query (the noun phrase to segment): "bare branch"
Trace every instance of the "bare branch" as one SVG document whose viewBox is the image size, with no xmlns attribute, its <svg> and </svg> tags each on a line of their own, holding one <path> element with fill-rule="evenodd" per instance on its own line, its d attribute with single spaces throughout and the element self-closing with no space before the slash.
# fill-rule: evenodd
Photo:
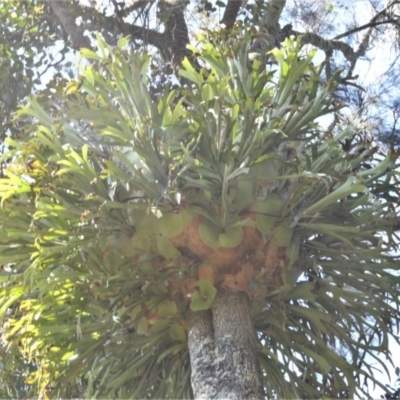
<svg viewBox="0 0 400 400">
<path fill-rule="evenodd" d="M 133 40 L 142 40 L 147 43 L 155 47 L 162 52 L 164 45 L 164 35 L 154 30 L 135 25 L 131 25 L 127 23 L 123 23 L 124 33 L 129 34 Z"/>
<path fill-rule="evenodd" d="M 275 31 L 279 26 L 279 20 L 281 16 L 283 10 L 286 4 L 286 0 L 269 0 L 266 7 L 267 11 L 266 12 L 261 19 L 261 25 L 269 30 L 271 29 Z"/>
<path fill-rule="evenodd" d="M 258 39 L 253 43 L 252 48 L 256 53 L 264 54 L 270 50 L 277 45 L 277 40 L 280 35 L 281 29 L 279 23 L 280 18 L 283 10 L 286 4 L 286 0 L 269 0 L 266 6 L 266 10 L 264 14 L 260 19 L 260 24 L 263 30 L 263 34 L 264 38 Z"/>
<path fill-rule="evenodd" d="M 371 21 L 368 23 L 352 29 L 348 31 L 334 37 L 334 40 L 338 40 L 348 36 L 355 33 L 359 32 L 365 29 L 377 27 L 377 26 L 387 24 L 392 24 L 396 25 L 399 24 L 399 21 L 392 19 L 387 20 L 378 22 L 376 21 Z"/>
<path fill-rule="evenodd" d="M 334 51 L 340 51 L 346 59 L 350 63 L 350 67 L 347 74 L 348 78 L 352 73 L 356 63 L 359 58 L 365 55 L 369 43 L 370 37 L 372 33 L 372 27 L 365 36 L 359 47 L 357 51 L 356 51 L 348 44 L 342 41 L 325 39 L 317 34 L 309 32 L 303 34 L 295 30 L 291 30 L 290 34 L 297 36 L 302 35 L 303 38 L 302 41 L 303 44 L 311 44 L 316 47 L 322 50 L 328 55 L 332 55 Z M 327 64 L 328 69 L 330 64 Z M 329 74 L 331 73 L 329 70 Z"/>
<path fill-rule="evenodd" d="M 302 43 L 305 44 L 311 44 L 328 53 L 332 53 L 334 51 L 340 51 L 349 62 L 354 61 L 355 53 L 352 47 L 346 43 L 341 41 L 335 40 L 324 39 L 319 35 L 315 33 L 310 32 L 302 33 L 294 30 L 290 30 L 290 35 L 299 36 L 303 36 Z"/>
<path fill-rule="evenodd" d="M 167 20 L 165 24 L 165 30 L 163 34 L 163 46 L 160 50 L 165 58 L 169 59 L 169 60 L 176 71 L 180 68 L 182 60 L 189 54 L 187 47 L 189 43 L 189 37 L 187 25 L 185 20 L 184 11 L 187 4 L 181 0 L 164 0 L 162 4 L 167 14 Z"/>
<path fill-rule="evenodd" d="M 165 45 L 164 41 L 164 35 L 152 29 L 150 29 L 140 26 L 125 22 L 123 20 L 119 20 L 117 25 L 115 21 L 115 17 L 111 16 L 98 15 L 94 15 L 91 21 L 92 25 L 91 30 L 97 30 L 101 32 L 105 35 L 109 32 L 114 32 L 119 33 L 123 35 L 130 35 L 132 40 L 140 40 L 155 47 L 161 51 Z"/>
<path fill-rule="evenodd" d="M 144 8 L 146 6 L 150 3 L 154 3 L 156 1 L 154 0 L 137 0 L 130 6 L 123 9 L 123 11 L 128 12 L 129 10 L 129 12 Z"/>
<path fill-rule="evenodd" d="M 106 35 L 110 32 L 120 33 L 124 35 L 130 35 L 132 40 L 141 40 L 157 48 L 165 60 L 170 62 L 176 71 L 180 68 L 183 58 L 189 54 L 187 47 L 189 43 L 189 36 L 184 14 L 186 2 L 182 0 L 163 0 L 160 4 L 166 16 L 165 29 L 163 33 L 158 32 L 155 30 L 125 22 L 122 15 L 117 14 L 125 11 L 119 9 L 115 2 L 118 24 L 114 16 L 108 16 L 98 13 L 93 10 L 93 14 L 90 20 L 91 30 L 96 29 Z M 83 47 L 90 47 L 89 39 L 83 35 L 86 26 L 78 26 L 75 22 L 77 17 L 73 9 L 69 10 L 66 5 L 66 0 L 45 0 L 51 8 L 60 21 L 70 38 L 73 48 L 78 50 Z M 153 2 L 153 0 L 135 2 L 136 8 L 141 8 Z"/>
<path fill-rule="evenodd" d="M 225 25 L 228 30 L 232 29 L 233 26 L 235 22 L 241 6 L 244 4 L 243 0 L 229 0 L 226 6 L 226 8 L 222 19 L 220 23 Z"/>
<path fill-rule="evenodd" d="M 337 37 L 333 38 L 337 40 L 342 38 L 365 29 L 372 28 L 373 28 L 379 25 L 392 23 L 394 24 L 398 24 L 398 20 L 392 19 L 394 18 L 388 18 L 390 19 L 384 21 L 380 21 L 381 18 L 387 16 L 388 10 L 395 5 L 399 3 L 399 1 L 398 0 L 394 0 L 394 1 L 390 3 L 382 10 L 375 15 L 368 23 L 355 28 L 336 36 Z"/>
<path fill-rule="evenodd" d="M 385 24 L 399 24 L 397 20 L 392 18 L 382 21 L 381 18 L 387 17 L 387 12 L 393 5 L 399 2 L 395 0 L 384 9 L 377 13 L 368 23 L 355 28 L 336 36 L 332 39 L 325 39 L 316 33 L 310 32 L 303 33 L 290 29 L 285 33 L 285 37 L 292 35 L 296 36 L 303 35 L 303 44 L 312 44 L 325 52 L 328 60 L 332 55 L 334 51 L 340 51 L 346 59 L 350 63 L 350 67 L 346 76 L 351 76 L 357 61 L 360 57 L 364 56 L 368 48 L 373 31 L 377 26 Z M 368 31 L 365 35 L 357 50 L 345 42 L 339 40 L 352 34 L 363 30 L 368 28 Z M 330 66 L 328 62 L 327 67 L 327 75 L 331 75 Z"/>
<path fill-rule="evenodd" d="M 90 43 L 88 38 L 84 36 L 83 29 L 76 24 L 74 19 L 71 15 L 67 9 L 65 0 L 45 0 L 45 1 L 60 21 L 65 30 L 68 34 L 70 38 L 72 45 L 72 49 L 78 50 L 84 47 L 91 47 Z"/>
<path fill-rule="evenodd" d="M 370 40 L 373 30 L 373 28 L 370 28 L 359 46 L 358 50 L 354 53 L 353 59 L 351 61 L 351 65 L 349 70 L 348 75 L 352 75 L 351 74 L 354 69 L 356 62 L 360 57 L 364 56 L 367 50 Z"/>
</svg>

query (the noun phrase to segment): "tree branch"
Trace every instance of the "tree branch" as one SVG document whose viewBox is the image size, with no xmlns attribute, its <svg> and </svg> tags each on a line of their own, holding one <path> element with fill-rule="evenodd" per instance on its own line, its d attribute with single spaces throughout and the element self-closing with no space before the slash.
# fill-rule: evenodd
<svg viewBox="0 0 400 400">
<path fill-rule="evenodd" d="M 151 29 L 118 20 L 118 24 L 115 23 L 115 18 L 112 16 L 95 15 L 92 19 L 93 28 L 97 29 L 104 34 L 118 30 L 118 33 L 125 35 L 130 35 L 132 40 L 141 40 L 155 47 L 159 50 L 165 45 L 164 40 L 163 34 Z"/>
<path fill-rule="evenodd" d="M 232 28 L 235 22 L 241 6 L 243 5 L 243 0 L 229 0 L 226 6 L 224 14 L 222 19 L 220 23 L 225 25 L 227 30 L 233 29 Z"/>
<path fill-rule="evenodd" d="M 86 37 L 84 35 L 83 29 L 76 24 L 75 20 L 67 9 L 65 0 L 45 0 L 45 1 L 60 21 L 62 25 L 68 34 L 70 38 L 73 49 L 78 50 L 84 47 L 91 47 L 89 39 Z"/>
<path fill-rule="evenodd" d="M 293 34 L 296 38 L 301 35 L 303 37 L 302 44 L 311 44 L 328 53 L 335 51 L 340 51 L 348 61 L 352 61 L 355 56 L 355 53 L 352 47 L 346 43 L 337 40 L 333 40 L 325 39 L 315 33 L 310 32 L 302 33 L 292 29 L 289 32 L 289 36 Z"/>
<path fill-rule="evenodd" d="M 364 56 L 367 50 L 373 30 L 379 25 L 388 24 L 393 24 L 398 25 L 399 23 L 398 19 L 390 18 L 384 21 L 379 21 L 383 17 L 388 17 L 388 10 L 400 1 L 396 0 L 389 4 L 386 8 L 377 13 L 368 23 L 355 28 L 336 36 L 332 39 L 326 39 L 315 33 L 309 32 L 303 33 L 296 31 L 291 28 L 283 32 L 286 27 L 280 30 L 280 35 L 278 35 L 280 41 L 291 35 L 297 36 L 301 35 L 303 37 L 302 44 L 310 44 L 326 52 L 327 60 L 331 57 L 334 51 L 340 51 L 350 64 L 348 75 L 349 77 L 354 69 L 357 60 L 361 57 Z M 339 40 L 352 34 L 369 28 L 357 50 L 348 44 Z M 274 14 L 268 13 L 267 17 L 272 19 L 272 21 L 266 24 L 273 23 Z M 327 75 L 331 74 L 329 61 L 327 64 Z M 275 7 L 276 12 L 275 15 L 279 15 L 279 8 Z"/>
<path fill-rule="evenodd" d="M 333 39 L 337 40 L 355 33 L 368 28 L 373 28 L 380 25 L 384 24 L 393 23 L 397 25 L 398 21 L 391 18 L 385 21 L 379 21 L 380 18 L 386 16 L 389 9 L 393 6 L 399 3 L 399 1 L 398 0 L 394 0 L 393 2 L 387 5 L 387 7 L 382 10 L 375 15 L 368 23 L 352 29 L 342 34 L 338 35 Z"/>
<path fill-rule="evenodd" d="M 277 45 L 278 39 L 280 36 L 281 29 L 279 23 L 280 18 L 283 10 L 286 4 L 286 0 L 269 0 L 267 5 L 265 13 L 261 16 L 260 20 L 260 24 L 263 30 L 262 34 L 265 37 L 255 40 L 252 46 L 252 50 L 260 54 L 264 57 L 266 53 Z"/>
<path fill-rule="evenodd" d="M 140 9 L 142 9 L 150 3 L 154 3 L 156 1 L 154 0 L 136 0 L 132 5 L 127 7 L 122 10 L 125 12 L 131 12 Z"/>
<path fill-rule="evenodd" d="M 316 47 L 324 51 L 327 55 L 332 55 L 334 51 L 340 51 L 346 59 L 350 63 L 350 67 L 347 76 L 351 76 L 351 74 L 354 69 L 356 63 L 359 58 L 365 55 L 373 28 L 370 29 L 359 46 L 358 50 L 356 51 L 348 44 L 342 41 L 325 39 L 317 34 L 309 32 L 305 33 L 301 33 L 292 29 L 289 34 L 296 36 L 302 35 L 303 38 L 302 43 L 305 44 L 311 44 Z"/>
<path fill-rule="evenodd" d="M 135 40 L 139 39 L 155 47 L 162 52 L 162 49 L 164 45 L 164 35 L 154 30 L 141 27 L 141 26 L 126 24 L 128 23 L 124 23 L 125 31 L 128 34 L 130 34 L 132 39 Z"/>
<path fill-rule="evenodd" d="M 117 23 L 114 16 L 106 16 L 97 12 L 93 11 L 90 17 L 90 30 L 96 29 L 103 33 L 106 37 L 109 32 L 113 32 L 131 36 L 131 40 L 141 40 L 148 44 L 157 48 L 165 60 L 170 62 L 177 72 L 181 66 L 181 63 L 184 57 L 190 55 L 187 46 L 189 43 L 189 36 L 184 14 L 186 3 L 184 0 L 164 0 L 159 3 L 166 15 L 165 28 L 163 34 L 155 30 L 125 22 L 120 14 Z M 76 18 L 81 15 L 75 15 L 74 9 L 69 10 L 66 5 L 66 0 L 45 0 L 51 8 L 68 34 L 74 49 L 78 50 L 83 47 L 91 47 L 89 39 L 83 35 L 86 26 L 78 26 L 75 22 Z M 153 0 L 135 2 L 135 9 L 141 8 L 153 2 Z M 116 14 L 125 10 L 120 10 L 116 8 Z"/>
<path fill-rule="evenodd" d="M 190 55 L 187 46 L 189 43 L 189 37 L 187 25 L 185 19 L 184 12 L 186 5 L 185 1 L 179 0 L 164 0 L 162 5 L 163 5 L 168 16 L 167 20 L 165 24 L 165 29 L 163 35 L 164 44 L 164 49 L 160 49 L 161 52 L 168 50 L 164 54 L 175 70 L 178 71 L 181 66 L 181 63 L 185 56 Z"/>
<path fill-rule="evenodd" d="M 283 10 L 286 4 L 286 0 L 269 0 L 267 6 L 266 5 L 267 12 L 262 16 L 261 21 L 261 25 L 269 30 L 277 31 L 275 30 L 279 28 L 279 20 L 281 16 Z"/>
<path fill-rule="evenodd" d="M 337 40 L 338 40 L 348 36 L 354 33 L 356 33 L 363 30 L 368 28 L 372 28 L 376 27 L 380 25 L 389 24 L 398 24 L 398 21 L 393 19 L 389 19 L 389 20 L 377 22 L 378 21 L 371 21 L 368 23 L 352 29 L 348 31 L 336 36 L 332 39 Z"/>
<path fill-rule="evenodd" d="M 114 7 L 114 11 L 116 16 L 121 20 L 126 17 L 131 13 L 134 11 L 138 11 L 137 14 L 136 18 L 146 10 L 150 4 L 150 8 L 155 2 L 155 0 L 138 0 L 134 1 L 131 5 L 124 7 L 126 5 L 124 4 L 117 3 L 117 0 L 111 0 L 112 3 Z"/>
</svg>

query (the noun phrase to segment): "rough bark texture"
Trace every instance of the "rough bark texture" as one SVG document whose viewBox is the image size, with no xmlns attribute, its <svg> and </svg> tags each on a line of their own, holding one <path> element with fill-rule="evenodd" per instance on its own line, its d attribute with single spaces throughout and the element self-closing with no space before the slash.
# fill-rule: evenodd
<svg viewBox="0 0 400 400">
<path fill-rule="evenodd" d="M 279 22 L 282 12 L 286 4 L 286 0 L 269 0 L 266 5 L 266 9 L 261 16 L 260 21 L 260 35 L 253 43 L 251 47 L 251 52 L 260 55 L 264 64 L 270 56 L 265 55 L 272 49 L 280 45 L 279 40 L 281 36 L 281 30 Z"/>
<path fill-rule="evenodd" d="M 262 376 L 258 358 L 257 339 L 251 315 L 251 306 L 248 296 L 243 292 L 232 293 L 220 288 L 213 303 L 211 312 L 207 311 L 193 313 L 189 314 L 189 348 L 192 372 L 192 386 L 195 399 L 228 399 L 232 400 L 251 399 L 259 399 L 264 398 L 262 382 Z"/>
<path fill-rule="evenodd" d="M 190 312 L 188 318 L 188 343 L 191 365 L 191 380 L 193 393 L 196 399 L 209 399 L 216 398 L 216 381 L 214 363 L 215 362 L 214 337 L 211 310 L 206 311 Z"/>
<path fill-rule="evenodd" d="M 269 0 L 266 8 L 266 12 L 264 14 L 261 19 L 261 24 L 267 28 L 270 32 L 270 34 L 276 34 L 279 29 L 279 20 L 281 16 L 283 10 L 286 4 L 286 0 Z"/>
<path fill-rule="evenodd" d="M 158 3 L 154 0 L 136 1 L 126 7 L 113 0 L 115 11 L 115 16 L 98 15 L 93 9 L 93 18 L 90 26 L 103 33 L 106 39 L 109 31 L 119 32 L 124 35 L 131 35 L 132 41 L 139 40 L 156 47 L 160 52 L 165 61 L 169 62 L 177 73 L 181 67 L 181 63 L 185 56 L 190 58 L 191 54 L 187 47 L 189 40 L 188 28 L 185 13 L 188 2 L 184 0 L 162 0 Z M 265 63 L 268 59 L 266 52 L 279 45 L 287 37 L 291 35 L 297 36 L 302 35 L 304 44 L 311 44 L 325 51 L 327 58 L 327 76 L 330 77 L 330 65 L 329 61 L 335 51 L 340 51 L 349 63 L 348 76 L 351 76 L 355 64 L 360 57 L 364 56 L 373 34 L 379 25 L 388 24 L 398 24 L 397 19 L 392 17 L 392 9 L 395 2 L 389 2 L 387 6 L 380 11 L 366 24 L 349 30 L 333 38 L 325 38 L 313 32 L 302 32 L 294 30 L 290 24 L 282 28 L 279 23 L 282 12 L 286 5 L 286 0 L 267 0 L 264 9 L 260 15 L 260 31 L 250 48 L 253 56 L 260 56 Z M 82 35 L 86 27 L 76 25 L 76 19 L 79 15 L 75 8 L 69 6 L 69 0 L 45 0 L 61 24 L 70 39 L 71 47 L 78 50 L 82 47 L 90 47 L 90 43 L 87 37 Z M 141 14 L 144 19 L 147 10 L 155 4 L 159 5 L 164 27 L 164 32 L 125 22 L 123 17 L 136 10 L 136 21 Z M 221 23 L 225 24 L 228 31 L 233 27 L 241 8 L 246 2 L 242 0 L 228 0 Z M 366 30 L 364 37 L 357 49 L 341 39 L 361 30 Z M 182 84 L 188 83 L 185 79 L 180 78 Z"/>
<path fill-rule="evenodd" d="M 231 29 L 236 21 L 237 16 L 241 7 L 243 4 L 243 0 L 229 0 L 226 6 L 226 8 L 222 19 L 220 23 L 225 25 L 227 29 Z"/>
<path fill-rule="evenodd" d="M 246 293 L 242 292 L 232 293 L 220 288 L 212 305 L 212 309 L 216 360 L 216 374 L 218 382 L 218 398 L 237 400 L 244 399 L 259 399 L 264 398 L 261 369 L 259 363 L 256 334 L 251 316 L 251 306 L 250 301 Z"/>
<path fill-rule="evenodd" d="M 71 16 L 66 7 L 64 2 L 56 0 L 45 0 L 60 21 L 63 27 L 69 36 L 72 44 L 72 49 L 79 50 L 83 47 L 90 47 L 90 43 L 88 38 L 83 35 L 83 30 L 78 26 L 76 24 L 75 20 Z"/>
<path fill-rule="evenodd" d="M 165 13 L 168 17 L 165 23 L 165 30 L 163 35 L 164 39 L 164 46 L 162 47 L 162 51 L 168 50 L 164 57 L 170 61 L 175 70 L 178 71 L 181 67 L 181 63 L 185 56 L 190 56 L 190 53 L 186 47 L 189 43 L 189 39 L 188 30 L 185 18 L 184 11 L 186 6 L 185 2 L 178 0 L 169 0 L 163 2 L 164 10 Z"/>
</svg>

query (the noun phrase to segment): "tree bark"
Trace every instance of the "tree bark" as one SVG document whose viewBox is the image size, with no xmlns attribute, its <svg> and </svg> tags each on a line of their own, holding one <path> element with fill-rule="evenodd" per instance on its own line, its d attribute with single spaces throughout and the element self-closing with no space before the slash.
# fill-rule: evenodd
<svg viewBox="0 0 400 400">
<path fill-rule="evenodd" d="M 58 18 L 61 24 L 69 36 L 71 41 L 72 49 L 79 50 L 83 47 L 91 48 L 89 39 L 86 36 L 85 38 L 83 30 L 81 27 L 77 26 L 75 21 L 68 11 L 65 2 L 60 0 L 45 0 L 54 13 Z"/>
<path fill-rule="evenodd" d="M 243 0 L 229 0 L 226 6 L 226 8 L 222 19 L 220 23 L 225 25 L 228 30 L 232 29 L 233 26 L 237 18 L 240 9 L 243 4 Z"/>
<path fill-rule="evenodd" d="M 254 399 L 260 399 L 264 398 L 261 369 L 259 364 L 256 332 L 251 316 L 251 305 L 247 294 L 243 292 L 235 293 L 229 292 L 220 288 L 213 303 L 211 313 L 207 311 L 192 313 L 189 317 L 189 348 L 192 371 L 192 386 L 195 399 L 227 399 L 231 400 Z"/>
<path fill-rule="evenodd" d="M 188 343 L 191 365 L 191 378 L 192 388 L 195 399 L 209 399 L 216 398 L 215 378 L 215 371 L 214 364 L 215 360 L 214 337 L 212 322 L 212 316 L 210 310 L 195 312 L 189 312 L 188 319 Z"/>
<path fill-rule="evenodd" d="M 212 309 L 216 360 L 216 373 L 218 381 L 218 397 L 235 400 L 246 399 L 259 399 L 264 398 L 261 369 L 259 363 L 257 343 L 257 338 L 253 322 L 251 316 L 251 303 L 246 293 L 242 292 L 232 293 L 220 288 L 212 305 Z"/>
<path fill-rule="evenodd" d="M 265 64 L 268 58 L 266 55 L 269 51 L 275 47 L 279 46 L 279 39 L 281 32 L 279 21 L 283 10 L 286 4 L 286 0 L 268 0 L 265 9 L 260 17 L 260 26 L 261 28 L 260 33 L 262 37 L 255 39 L 251 47 L 251 52 L 258 53 Z"/>
<path fill-rule="evenodd" d="M 188 30 L 184 13 L 186 3 L 181 0 L 165 0 L 161 3 L 164 7 L 164 11 L 168 17 L 165 23 L 165 30 L 163 34 L 164 42 L 164 48 L 160 49 L 166 60 L 170 61 L 178 76 L 178 72 L 181 67 L 181 64 L 185 56 L 190 56 L 191 52 L 185 47 L 190 43 L 189 38 Z"/>
</svg>

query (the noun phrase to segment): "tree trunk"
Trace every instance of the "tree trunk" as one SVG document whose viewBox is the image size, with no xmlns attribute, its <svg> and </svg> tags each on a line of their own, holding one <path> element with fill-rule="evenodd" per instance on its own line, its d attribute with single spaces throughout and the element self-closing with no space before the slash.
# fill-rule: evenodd
<svg viewBox="0 0 400 400">
<path fill-rule="evenodd" d="M 206 309 L 206 311 L 190 312 L 188 318 L 188 342 L 191 365 L 191 380 L 193 393 L 196 399 L 209 399 L 216 398 L 215 378 L 215 372 L 214 363 L 215 359 L 214 336 L 211 311 Z"/>
<path fill-rule="evenodd" d="M 264 398 L 261 370 L 258 359 L 257 339 L 251 315 L 251 305 L 248 297 L 244 292 L 234 293 L 219 289 L 213 303 L 211 312 L 202 312 L 192 313 L 189 319 L 189 348 L 192 371 L 192 386 L 195 399 L 228 399 L 232 400 L 251 399 L 259 399 Z"/>
</svg>

